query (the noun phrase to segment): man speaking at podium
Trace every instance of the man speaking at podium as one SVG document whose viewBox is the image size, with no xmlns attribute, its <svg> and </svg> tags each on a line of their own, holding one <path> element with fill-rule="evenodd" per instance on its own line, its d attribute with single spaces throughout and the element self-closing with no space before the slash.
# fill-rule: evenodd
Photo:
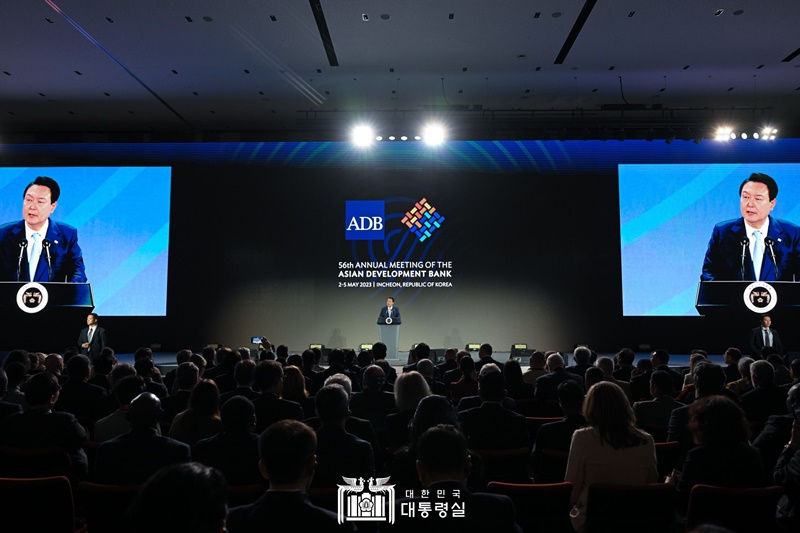
<svg viewBox="0 0 800 533">
<path fill-rule="evenodd" d="M 23 196 L 22 221 L 10 223 L 0 226 L 0 281 L 71 282 L 86 282 L 85 269 L 76 229 L 71 226 L 50 220 L 50 216 L 55 210 L 60 194 L 60 189 L 56 181 L 49 177 L 39 176 L 26 187 Z"/>
<path fill-rule="evenodd" d="M 773 218 L 770 214 L 775 206 L 779 187 L 772 177 L 761 173 L 752 173 L 740 186 L 740 209 L 742 218 L 720 222 L 714 227 L 705 257 L 701 277 L 702 281 L 795 281 L 800 273 L 800 227 L 790 222 Z"/>
<path fill-rule="evenodd" d="M 401 324 L 401 317 L 399 308 L 394 305 L 395 299 L 390 296 L 387 300 L 386 305 L 381 310 L 377 322 L 379 324 Z M 387 322 L 387 318 L 392 320 L 388 321 Z"/>
</svg>

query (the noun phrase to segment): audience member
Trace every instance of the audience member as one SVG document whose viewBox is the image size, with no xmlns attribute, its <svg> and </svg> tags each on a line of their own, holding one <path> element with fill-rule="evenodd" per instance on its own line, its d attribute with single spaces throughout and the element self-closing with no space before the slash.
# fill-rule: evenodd
<svg viewBox="0 0 800 533">
<path fill-rule="evenodd" d="M 115 412 L 119 407 L 118 399 L 114 393 L 120 381 L 126 377 L 131 376 L 137 376 L 136 371 L 132 365 L 125 363 L 118 363 L 114 367 L 109 375 L 109 382 L 111 389 L 111 393 L 100 398 L 95 403 L 95 416 L 99 418 L 103 418 Z"/>
<path fill-rule="evenodd" d="M 221 409 L 222 428 L 220 432 L 210 437 L 198 440 L 192 448 L 192 454 L 194 460 L 221 471 L 229 485 L 241 485 L 259 483 L 262 479 L 258 469 L 258 434 L 254 433 L 256 425 L 255 409 L 251 401 L 243 396 L 235 396 L 224 403 Z M 249 359 L 241 362 L 253 362 Z"/>
<path fill-rule="evenodd" d="M 491 345 L 487 343 L 483 343 L 479 348 L 478 354 L 479 358 L 475 366 L 475 370 L 479 373 L 483 365 L 493 363 L 502 371 L 504 364 L 500 362 L 495 360 L 492 356 L 493 350 Z"/>
<path fill-rule="evenodd" d="M 740 359 L 737 368 L 741 376 L 739 379 L 727 384 L 726 387 L 738 397 L 740 397 L 746 393 L 753 390 L 750 367 L 755 360 L 747 356 Z"/>
<path fill-rule="evenodd" d="M 521 367 L 518 361 L 514 359 L 510 359 L 505 364 L 502 371 L 505 381 L 506 394 L 510 398 L 516 400 L 533 400 L 535 392 L 535 386 L 524 381 Z"/>
<path fill-rule="evenodd" d="M 441 380 L 447 385 L 452 388 L 452 384 L 460 380 L 462 376 L 461 366 L 461 360 L 466 357 L 471 359 L 472 357 L 469 351 L 465 350 L 459 350 L 456 355 L 456 368 L 448 371 L 443 375 Z M 474 366 L 474 360 L 473 362 L 473 368 Z"/>
<path fill-rule="evenodd" d="M 547 359 L 546 365 L 548 373 L 539 377 L 536 382 L 535 398 L 542 402 L 557 402 L 557 388 L 559 384 L 568 379 L 575 380 L 580 386 L 583 391 L 583 380 L 580 376 L 567 372 L 564 367 L 565 363 L 563 357 L 557 353 L 553 353 Z"/>
<path fill-rule="evenodd" d="M 4 397 L 4 401 L 10 403 L 19 405 L 23 409 L 27 409 L 27 403 L 25 399 L 25 394 L 21 390 L 22 385 L 24 384 L 27 378 L 27 370 L 25 364 L 18 362 L 9 364 L 5 367 L 8 380 L 8 389 Z"/>
<path fill-rule="evenodd" d="M 774 383 L 774 369 L 768 361 L 760 360 L 755 362 L 750 366 L 751 378 L 754 389 L 740 397 L 740 402 L 750 424 L 750 428 L 754 437 L 758 435 L 766 422 L 769 416 L 784 413 L 786 409 L 786 401 L 788 392 L 785 388 L 779 387 Z"/>
<path fill-rule="evenodd" d="M 128 411 L 128 418 L 131 428 L 129 432 L 102 443 L 96 450 L 95 479 L 98 483 L 118 484 L 139 484 L 164 466 L 191 461 L 191 452 L 189 446 L 172 438 L 159 435 L 157 430 L 161 412 L 161 402 L 153 393 L 144 392 L 131 401 Z"/>
<path fill-rule="evenodd" d="M 760 487 L 765 485 L 764 470 L 760 455 L 748 442 L 748 429 L 744 411 L 731 399 L 721 396 L 710 396 L 697 399 L 690 408 L 689 428 L 697 446 L 688 451 L 682 470 L 667 478 L 667 482 L 676 484 L 679 500 L 679 509 L 685 513 L 692 487 L 698 484 L 703 484 L 727 487 Z"/>
<path fill-rule="evenodd" d="M 423 359 L 417 362 L 417 370 L 423 377 L 426 381 L 433 395 L 434 394 L 444 396 L 449 396 L 450 392 L 448 387 L 443 383 L 435 379 L 434 380 L 435 368 L 434 363 L 429 359 Z"/>
<path fill-rule="evenodd" d="M 292 420 L 282 420 L 273 424 L 261 434 L 258 442 L 260 459 L 258 466 L 263 477 L 269 481 L 270 489 L 254 503 L 230 509 L 226 524 L 229 533 L 261 533 L 270 524 L 275 524 L 276 517 L 284 517 L 288 523 L 299 531 L 355 531 L 352 521 L 339 524 L 336 514 L 311 503 L 307 493 L 317 466 L 317 439 L 315 433 L 303 423 Z"/>
<path fill-rule="evenodd" d="M 160 375 L 157 371 L 157 368 L 152 357 L 141 357 L 135 360 L 134 364 L 137 374 L 144 380 L 145 384 L 146 390 L 160 398 L 165 398 L 168 394 L 166 386 L 160 382 Z M 155 378 L 159 375 L 159 379 Z"/>
<path fill-rule="evenodd" d="M 347 432 L 345 427 L 348 411 L 349 395 L 341 385 L 325 385 L 318 392 L 315 398 L 317 411 L 322 425 L 317 431 L 317 468 L 313 483 L 316 486 L 333 488 L 342 482 L 342 477 L 367 479 L 375 476 L 375 459 L 373 448 L 370 443 Z"/>
<path fill-rule="evenodd" d="M 635 352 L 628 348 L 624 348 L 615 354 L 616 369 L 613 373 L 614 378 L 621 381 L 630 382 L 634 368 L 633 364 L 635 359 Z"/>
<path fill-rule="evenodd" d="M 88 356 L 78 354 L 69 359 L 67 364 L 68 378 L 61 387 L 59 399 L 53 410 L 70 412 L 83 422 L 93 421 L 95 413 L 95 405 L 99 398 L 106 396 L 106 390 L 99 386 L 88 383 L 88 379 L 91 374 L 91 365 Z"/>
<path fill-rule="evenodd" d="M 177 369 L 183 362 L 188 362 L 192 354 L 192 351 L 188 349 L 182 349 L 176 353 L 176 368 L 171 369 L 163 378 L 163 382 L 167 389 L 170 395 L 176 391 L 175 382 L 177 373 Z"/>
<path fill-rule="evenodd" d="M 575 528 L 579 531 L 583 530 L 589 486 L 596 483 L 625 484 L 644 484 L 656 482 L 658 477 L 654 441 L 650 435 L 636 428 L 633 411 L 622 389 L 610 382 L 602 382 L 595 385 L 588 391 L 584 403 L 584 410 L 589 426 L 574 432 L 569 454 L 565 481 L 573 483 L 572 499 L 574 507 L 571 517 Z"/>
<path fill-rule="evenodd" d="M 673 399 L 673 382 L 670 375 L 663 371 L 657 370 L 651 373 L 650 394 L 654 399 L 636 402 L 632 406 L 637 426 L 651 434 L 656 442 L 666 442 L 668 426 L 672 411 L 677 408 L 683 407 L 683 404 Z"/>
<path fill-rule="evenodd" d="M 136 376 L 129 376 L 124 378 L 117 383 L 113 394 L 114 394 L 119 406 L 115 412 L 97 421 L 94 426 L 93 435 L 93 440 L 97 442 L 103 442 L 128 432 L 131 428 L 130 424 L 127 417 L 130 402 L 144 391 L 144 384 L 140 377 Z"/>
<path fill-rule="evenodd" d="M 373 344 L 373 356 L 377 365 L 382 361 L 386 361 L 387 353 L 387 346 L 382 342 L 377 342 Z M 387 383 L 394 384 L 397 377 L 397 372 L 391 365 L 387 365 L 389 369 L 384 368 Z"/>
<path fill-rule="evenodd" d="M 385 429 L 386 416 L 397 411 L 394 395 L 382 390 L 386 377 L 382 368 L 376 365 L 369 365 L 362 374 L 362 390 L 353 394 L 350 401 L 350 410 L 353 416 L 369 420 L 377 431 Z"/>
<path fill-rule="evenodd" d="M 729 347 L 724 354 L 724 359 L 725 367 L 723 367 L 726 375 L 726 385 L 735 381 L 742 377 L 738 368 L 738 364 L 742 357 L 742 351 L 734 347 Z"/>
<path fill-rule="evenodd" d="M 395 386 L 395 402 L 398 412 L 387 415 L 386 420 L 386 427 L 388 443 L 391 448 L 396 448 L 407 445 L 409 441 L 409 424 L 420 400 L 431 394 L 430 388 L 422 375 L 415 371 L 399 374 Z"/>
<path fill-rule="evenodd" d="M 417 467 L 418 477 L 425 492 L 416 492 L 415 497 L 398 499 L 395 504 L 395 524 L 386 528 L 387 531 L 402 531 L 417 532 L 421 530 L 421 517 L 404 515 L 401 510 L 412 505 L 416 510 L 423 506 L 435 509 L 434 502 L 447 502 L 449 510 L 454 503 L 464 506 L 465 514 L 463 518 L 455 517 L 451 511 L 444 513 L 432 512 L 424 519 L 425 529 L 432 531 L 495 532 L 522 532 L 515 520 L 516 512 L 512 501 L 507 496 L 470 491 L 466 483 L 471 469 L 471 463 L 466 437 L 451 425 L 442 424 L 428 429 L 419 437 Z"/>
<path fill-rule="evenodd" d="M 501 402 L 506 398 L 505 382 L 501 371 L 495 371 L 484 374 L 479 381 L 479 396 L 482 402 L 479 406 L 459 412 L 462 429 L 468 440 L 469 446 L 474 449 L 487 450 L 512 449 L 530 446 L 526 420 L 524 416 L 504 407 Z"/>
<path fill-rule="evenodd" d="M 457 348 L 447 348 L 444 353 L 444 361 L 435 366 L 435 378 L 436 380 L 444 383 L 449 386 L 449 382 L 445 381 L 444 377 L 447 372 L 458 369 L 458 360 L 457 356 L 458 352 Z"/>
<path fill-rule="evenodd" d="M 785 366 L 783 358 L 778 354 L 771 354 L 765 359 L 773 366 L 774 372 L 774 384 L 778 386 L 783 386 L 791 383 L 792 379 L 789 369 Z"/>
<path fill-rule="evenodd" d="M 0 369 L 0 426 L 2 426 L 2 422 L 7 417 L 22 411 L 22 406 L 16 403 L 9 403 L 4 400 L 8 390 L 8 379 L 5 370 Z"/>
<path fill-rule="evenodd" d="M 172 438 L 193 446 L 198 440 L 215 435 L 222 427 L 219 409 L 219 393 L 216 383 L 210 380 L 203 379 L 199 381 L 192 391 L 189 400 L 189 407 L 175 417 L 170 425 L 169 436 Z"/>
<path fill-rule="evenodd" d="M 176 416 L 187 408 L 192 391 L 198 382 L 200 373 L 198 368 L 194 363 L 187 361 L 179 365 L 176 371 L 174 385 L 176 391 L 161 400 L 163 412 L 161 422 L 164 426 L 170 425 Z"/>
<path fill-rule="evenodd" d="M 461 358 L 459 362 L 460 378 L 456 381 L 450 383 L 450 396 L 454 404 L 457 404 L 462 398 L 477 395 L 478 393 L 478 385 L 477 376 L 475 370 L 475 363 L 471 356 L 467 353 L 467 355 Z"/>
<path fill-rule="evenodd" d="M 284 376 L 283 385 L 281 393 L 281 397 L 286 400 L 293 401 L 301 405 L 303 411 L 304 419 L 315 416 L 315 406 L 313 397 L 310 397 L 309 393 L 306 387 L 306 380 L 299 367 L 291 365 L 288 365 L 283 368 Z"/>
<path fill-rule="evenodd" d="M 99 386 L 105 390 L 106 394 L 110 394 L 111 390 L 111 385 L 109 379 L 110 372 L 117 363 L 114 350 L 107 346 L 100 351 L 102 352 L 92 360 L 92 377 L 87 381 L 91 384 Z"/>
<path fill-rule="evenodd" d="M 573 433 L 578 429 L 585 427 L 587 423 L 582 411 L 582 406 L 584 399 L 584 393 L 578 383 L 572 380 L 566 380 L 559 385 L 557 390 L 559 405 L 564 415 L 562 420 L 546 423 L 540 426 L 536 434 L 532 452 L 531 463 L 534 479 L 537 484 L 546 483 L 556 483 L 564 481 L 566 463 L 558 464 L 550 458 L 545 457 L 544 450 L 563 453 L 566 458 L 570 448 Z"/>
<path fill-rule="evenodd" d="M 529 368 L 523 373 L 523 380 L 527 383 L 535 386 L 536 379 L 541 376 L 547 373 L 545 356 L 543 352 L 536 350 L 531 355 L 529 362 Z"/>
<path fill-rule="evenodd" d="M 575 364 L 570 366 L 566 367 L 566 371 L 579 376 L 584 377 L 586 370 L 592 366 L 590 362 L 591 356 L 592 354 L 590 349 L 585 346 L 579 346 L 574 349 L 573 356 Z"/>
<path fill-rule="evenodd" d="M 259 393 L 253 389 L 256 362 L 248 358 L 237 362 L 234 367 L 233 376 L 236 386 L 231 390 L 220 394 L 220 406 L 224 405 L 226 401 L 235 396 L 243 396 L 252 401 L 259 397 Z"/>
<path fill-rule="evenodd" d="M 612 382 L 619 386 L 630 400 L 632 401 L 632 396 L 631 387 L 629 382 L 617 379 L 614 375 L 614 361 L 609 357 L 599 357 L 596 362 L 596 366 L 602 370 L 604 375 L 604 380 Z"/>
<path fill-rule="evenodd" d="M 291 419 L 302 421 L 304 417 L 303 409 L 299 403 L 280 398 L 283 385 L 283 370 L 277 361 L 266 360 L 258 363 L 254 371 L 254 387 L 261 392 L 261 396 L 252 401 L 256 410 L 257 432 L 261 432 L 274 422 L 285 419 Z"/>
<path fill-rule="evenodd" d="M 28 449 L 57 447 L 65 449 L 70 456 L 74 470 L 79 478 L 85 478 L 88 472 L 88 459 L 80 444 L 89 438 L 88 433 L 73 414 L 68 412 L 58 412 L 53 409 L 59 399 L 61 389 L 55 376 L 48 372 L 32 375 L 25 387 L 25 396 L 28 406 L 24 412 L 11 415 L 6 419 L 0 434 L 0 442 L 11 447 Z"/>
<path fill-rule="evenodd" d="M 227 510 L 227 486 L 224 478 L 219 471 L 197 463 L 184 463 L 164 467 L 154 474 L 142 485 L 126 515 L 126 522 L 131 526 L 133 533 L 224 533 Z"/>
<path fill-rule="evenodd" d="M 786 443 L 790 440 L 793 422 L 795 418 L 795 409 L 800 407 L 800 385 L 795 385 L 788 391 L 786 403 L 787 413 L 773 415 L 769 417 L 761 432 L 752 438 L 752 445 L 760 452 L 765 469 L 768 478 L 772 476 L 773 471 L 780 455 Z"/>
<path fill-rule="evenodd" d="M 800 447 L 800 419 L 796 418 L 793 422 L 790 437 L 779 458 L 775 467 L 773 478 L 775 484 L 781 486 L 786 492 L 779 501 L 777 516 L 779 524 L 787 531 L 797 531 L 800 526 L 800 456 L 797 452 Z"/>
</svg>

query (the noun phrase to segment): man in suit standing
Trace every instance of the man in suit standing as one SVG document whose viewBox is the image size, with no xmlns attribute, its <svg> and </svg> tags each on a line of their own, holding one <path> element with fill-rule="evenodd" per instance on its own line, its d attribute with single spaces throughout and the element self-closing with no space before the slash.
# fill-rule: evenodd
<svg viewBox="0 0 800 533">
<path fill-rule="evenodd" d="M 751 330 L 749 338 L 749 345 L 752 357 L 757 360 L 762 358 L 762 350 L 766 347 L 772 347 L 776 349 L 779 354 L 783 354 L 783 348 L 781 340 L 777 330 L 771 328 L 771 317 L 767 314 L 761 316 L 761 322 L 759 326 Z"/>
<path fill-rule="evenodd" d="M 761 173 L 753 173 L 741 183 L 739 193 L 741 218 L 720 222 L 714 227 L 705 257 L 701 277 L 703 281 L 723 280 L 776 281 L 793 281 L 800 273 L 800 227 L 787 221 L 774 218 L 770 215 L 775 206 L 779 187 L 772 177 Z"/>
<path fill-rule="evenodd" d="M 78 344 L 81 354 L 86 355 L 93 359 L 99 356 L 103 349 L 108 345 L 107 341 L 106 330 L 98 325 L 99 317 L 97 313 L 92 312 L 88 315 L 86 320 L 87 326 L 81 330 L 78 340 Z"/>
<path fill-rule="evenodd" d="M 0 226 L 0 279 L 7 281 L 66 282 L 87 282 L 81 248 L 78 244 L 77 230 L 73 227 L 63 223 L 50 220 L 50 216 L 55 210 L 60 194 L 60 188 L 54 179 L 40 175 L 26 187 L 23 196 L 22 221 L 14 222 Z"/>
<path fill-rule="evenodd" d="M 390 323 L 397 324 L 401 324 L 401 316 L 399 308 L 394 305 L 395 301 L 395 297 L 389 296 L 386 302 L 386 306 L 382 307 L 378 319 L 378 324 L 385 324 Z M 391 318 L 391 322 L 387 322 L 387 318 Z"/>
</svg>

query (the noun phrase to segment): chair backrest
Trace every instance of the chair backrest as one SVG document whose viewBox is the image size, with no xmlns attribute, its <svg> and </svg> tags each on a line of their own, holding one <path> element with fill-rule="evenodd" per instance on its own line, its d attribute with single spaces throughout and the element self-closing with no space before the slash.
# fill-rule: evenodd
<svg viewBox="0 0 800 533">
<path fill-rule="evenodd" d="M 55 533 L 73 533 L 75 529 L 75 516 L 71 486 L 67 477 L 62 476 L 39 478 L 0 478 L 0 514 L 3 531 L 29 531 Z"/>
<path fill-rule="evenodd" d="M 86 520 L 88 529 L 93 533 L 114 533 L 127 530 L 127 524 L 125 520 L 125 514 L 139 489 L 139 485 L 113 485 L 88 482 L 81 482 L 78 487 L 82 507 L 81 514 Z"/>
<path fill-rule="evenodd" d="M 65 476 L 73 485 L 77 485 L 78 479 L 68 452 L 63 448 L 54 447 L 50 448 L 20 448 L 5 446 L 0 446 L 0 476 L 10 478 L 37 478 Z"/>
<path fill-rule="evenodd" d="M 471 453 L 479 455 L 483 464 L 483 485 L 487 484 L 492 481 L 498 481 L 510 483 L 531 483 L 531 477 L 529 471 L 530 453 L 530 449 L 525 447 L 502 450 L 483 450 L 479 449 L 471 450 Z"/>
<path fill-rule="evenodd" d="M 701 524 L 714 524 L 736 532 L 748 532 L 752 531 L 765 532 L 777 531 L 776 514 L 777 503 L 783 493 L 782 487 L 776 486 L 757 488 L 732 488 L 698 484 L 692 488 L 687 514 L 687 528 L 690 529 Z"/>
<path fill-rule="evenodd" d="M 559 533 L 572 533 L 573 529 L 569 517 L 569 512 L 571 507 L 570 498 L 573 487 L 572 483 L 567 482 L 548 484 L 520 484 L 497 482 L 490 482 L 487 487 L 487 492 L 509 496 L 514 503 L 515 507 L 517 524 L 526 532 L 543 531 Z"/>
<path fill-rule="evenodd" d="M 677 463 L 677 461 L 681 451 L 681 444 L 677 441 L 670 442 L 656 442 L 655 445 L 657 464 L 658 474 L 660 480 L 671 474 Z"/>
<path fill-rule="evenodd" d="M 543 424 L 558 421 L 563 419 L 563 417 L 557 416 L 549 416 L 545 417 L 541 416 L 534 417 L 530 416 L 526 416 L 526 423 L 530 441 L 531 443 L 535 442 L 539 429 Z"/>
<path fill-rule="evenodd" d="M 586 511 L 586 533 L 609 532 L 619 533 L 630 532 L 658 532 L 669 533 L 673 528 L 675 508 L 675 489 L 673 485 L 661 483 L 635 485 L 594 484 L 589 487 Z"/>
<path fill-rule="evenodd" d="M 548 449 L 541 449 L 541 465 L 538 470 L 533 470 L 534 478 L 536 483 L 559 483 L 564 481 L 568 459 L 568 452 L 560 450 Z"/>
</svg>

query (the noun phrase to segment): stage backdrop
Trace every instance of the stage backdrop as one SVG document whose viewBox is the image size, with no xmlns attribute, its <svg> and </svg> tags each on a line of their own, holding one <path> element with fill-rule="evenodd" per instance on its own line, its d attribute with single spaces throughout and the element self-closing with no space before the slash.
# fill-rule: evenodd
<svg viewBox="0 0 800 533">
<path fill-rule="evenodd" d="M 741 142 L 724 143 L 559 141 L 450 142 L 433 149 L 419 143 L 380 143 L 364 151 L 345 143 L 265 143 L 10 145 L 0 155 L 3 166 L 114 167 L 148 167 L 171 177 L 166 193 L 169 200 L 167 303 L 165 317 L 123 316 L 149 297 L 131 282 L 130 306 L 105 314 L 104 323 L 123 350 L 158 342 L 166 350 L 201 347 L 208 342 L 248 346 L 251 336 L 264 335 L 299 352 L 313 342 L 333 346 L 353 346 L 378 339 L 377 314 L 389 295 L 402 311 L 401 349 L 423 340 L 436 348 L 488 341 L 503 352 L 521 341 L 533 348 L 568 350 L 580 342 L 606 352 L 625 346 L 665 346 L 676 352 L 700 345 L 717 352 L 745 336 L 696 316 L 641 316 L 693 314 L 687 303 L 672 305 L 699 280 L 704 248 L 714 222 L 737 215 L 736 193 L 743 174 L 753 170 L 778 174 L 780 216 L 792 220 L 793 184 L 789 165 L 800 160 L 797 140 L 771 143 Z M 120 194 L 108 205 L 126 205 L 136 213 L 131 228 L 158 228 L 164 194 L 144 197 L 131 207 Z M 125 250 L 127 233 L 97 249 L 79 223 L 84 251 L 98 257 Z M 9 219 L 19 219 L 21 188 L 18 182 L 7 197 Z M 87 260 L 87 275 L 96 282 L 98 264 Z M 90 186 L 76 201 L 78 206 L 95 192 Z M 658 233 L 663 225 L 674 239 L 666 241 Z M 672 229 L 673 219 L 685 219 L 685 224 Z"/>
</svg>

